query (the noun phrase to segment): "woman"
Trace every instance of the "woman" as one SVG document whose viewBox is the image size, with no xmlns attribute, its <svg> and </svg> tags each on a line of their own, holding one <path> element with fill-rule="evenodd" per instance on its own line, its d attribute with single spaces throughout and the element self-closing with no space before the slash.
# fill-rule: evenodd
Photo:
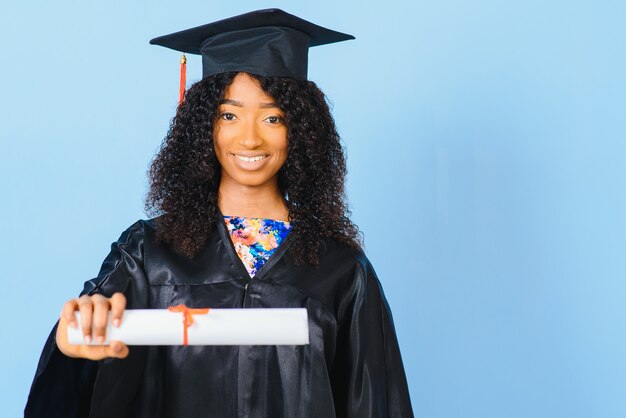
<svg viewBox="0 0 626 418">
<path fill-rule="evenodd" d="M 135 223 L 115 242 L 97 277 L 87 282 L 80 298 L 66 302 L 60 319 L 43 352 L 26 409 L 26 416 L 155 417 L 412 417 L 408 391 L 391 315 L 374 271 L 360 248 L 357 227 L 350 221 L 344 196 L 345 160 L 335 126 L 322 92 L 306 76 L 302 48 L 351 38 L 273 9 L 254 12 L 153 40 L 172 47 L 169 42 L 203 55 L 203 79 L 188 90 L 150 171 L 151 186 L 145 207 L 157 217 Z M 108 311 L 118 326 L 125 308 L 165 308 L 183 303 L 190 307 L 239 308 L 306 307 L 309 314 L 309 346 L 157 346 L 129 348 L 118 341 L 106 346 L 70 345 L 67 341 L 67 326 L 77 327 L 73 313 L 80 310 L 86 342 L 103 340 Z"/>
</svg>

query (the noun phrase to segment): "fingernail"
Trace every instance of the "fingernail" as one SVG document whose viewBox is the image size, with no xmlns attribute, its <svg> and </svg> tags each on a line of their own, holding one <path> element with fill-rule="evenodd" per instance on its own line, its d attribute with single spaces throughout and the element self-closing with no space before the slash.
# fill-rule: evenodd
<svg viewBox="0 0 626 418">
<path fill-rule="evenodd" d="M 97 336 L 96 339 L 99 344 L 102 344 L 104 341 L 104 337 L 102 336 Z"/>
<path fill-rule="evenodd" d="M 89 335 L 85 335 L 84 337 L 84 341 L 89 344 L 91 341 L 91 336 Z"/>
<path fill-rule="evenodd" d="M 120 352 L 121 350 L 121 346 L 118 344 L 116 344 L 112 346 L 113 351 L 116 352 Z"/>
<path fill-rule="evenodd" d="M 119 327 L 120 323 L 120 319 L 119 318 L 115 318 L 113 321 L 113 325 L 116 327 Z"/>
</svg>

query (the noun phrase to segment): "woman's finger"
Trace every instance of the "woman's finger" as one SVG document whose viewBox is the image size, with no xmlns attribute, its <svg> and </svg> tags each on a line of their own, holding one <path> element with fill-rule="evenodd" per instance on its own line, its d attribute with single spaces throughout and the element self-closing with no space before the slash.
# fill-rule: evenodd
<svg viewBox="0 0 626 418">
<path fill-rule="evenodd" d="M 118 341 L 113 341 L 110 345 L 106 347 L 107 349 L 107 356 L 110 357 L 121 358 L 125 358 L 128 356 L 129 352 L 128 346 L 122 342 Z"/>
<path fill-rule="evenodd" d="M 111 316 L 113 325 L 117 327 L 121 324 L 122 317 L 126 306 L 126 299 L 123 293 L 118 292 L 114 294 L 110 297 L 111 312 Z"/>
<path fill-rule="evenodd" d="M 56 344 L 62 353 L 68 356 L 72 356 L 71 349 L 68 349 L 67 332 L 67 325 L 68 323 L 64 316 L 61 317 L 58 323 L 55 339 Z"/>
<path fill-rule="evenodd" d="M 91 342 L 92 326 L 92 321 L 93 305 L 91 297 L 84 295 L 78 299 L 78 303 L 79 311 L 81 315 L 81 327 L 84 341 L 88 344 Z"/>
<path fill-rule="evenodd" d="M 95 341 L 99 344 L 103 343 L 106 337 L 106 330 L 110 307 L 109 300 L 101 295 L 92 295 L 93 311 L 93 317 L 92 324 Z"/>
<path fill-rule="evenodd" d="M 72 328 L 76 328 L 78 324 L 75 317 L 75 312 L 78 308 L 77 299 L 72 299 L 65 303 L 62 309 L 61 317 L 65 319 L 66 323 Z"/>
<path fill-rule="evenodd" d="M 80 352 L 79 357 L 94 360 L 100 360 L 111 357 L 116 358 L 124 358 L 128 356 L 129 351 L 126 345 L 119 341 L 115 341 L 108 345 L 97 345 L 93 346 L 89 345 L 84 345 L 80 346 Z"/>
</svg>

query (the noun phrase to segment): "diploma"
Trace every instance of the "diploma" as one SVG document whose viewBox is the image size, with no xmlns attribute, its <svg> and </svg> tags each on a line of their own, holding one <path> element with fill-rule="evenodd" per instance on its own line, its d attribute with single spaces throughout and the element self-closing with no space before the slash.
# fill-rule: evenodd
<svg viewBox="0 0 626 418">
<path fill-rule="evenodd" d="M 303 308 L 239 309 L 189 309 L 182 305 L 165 310 L 155 309 L 147 309 L 125 310 L 120 327 L 113 327 L 110 312 L 106 330 L 106 341 L 97 343 L 93 334 L 90 345 L 105 345 L 113 341 L 121 341 L 128 345 L 305 345 L 309 343 L 308 321 L 307 310 Z M 67 327 L 69 344 L 85 344 L 82 333 L 80 312 L 74 312 L 78 323 L 78 328 Z"/>
</svg>

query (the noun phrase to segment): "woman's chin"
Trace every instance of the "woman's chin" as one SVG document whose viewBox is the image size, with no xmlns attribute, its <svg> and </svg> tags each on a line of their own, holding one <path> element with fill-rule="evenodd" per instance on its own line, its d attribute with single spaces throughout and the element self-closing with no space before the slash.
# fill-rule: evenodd
<svg viewBox="0 0 626 418">
<path fill-rule="evenodd" d="M 253 188 L 260 188 L 277 185 L 277 176 L 275 175 L 271 176 L 260 172 L 251 173 L 238 173 L 235 175 L 227 175 L 225 179 L 223 175 L 223 180 L 226 180 L 234 186 L 239 186 Z"/>
</svg>

